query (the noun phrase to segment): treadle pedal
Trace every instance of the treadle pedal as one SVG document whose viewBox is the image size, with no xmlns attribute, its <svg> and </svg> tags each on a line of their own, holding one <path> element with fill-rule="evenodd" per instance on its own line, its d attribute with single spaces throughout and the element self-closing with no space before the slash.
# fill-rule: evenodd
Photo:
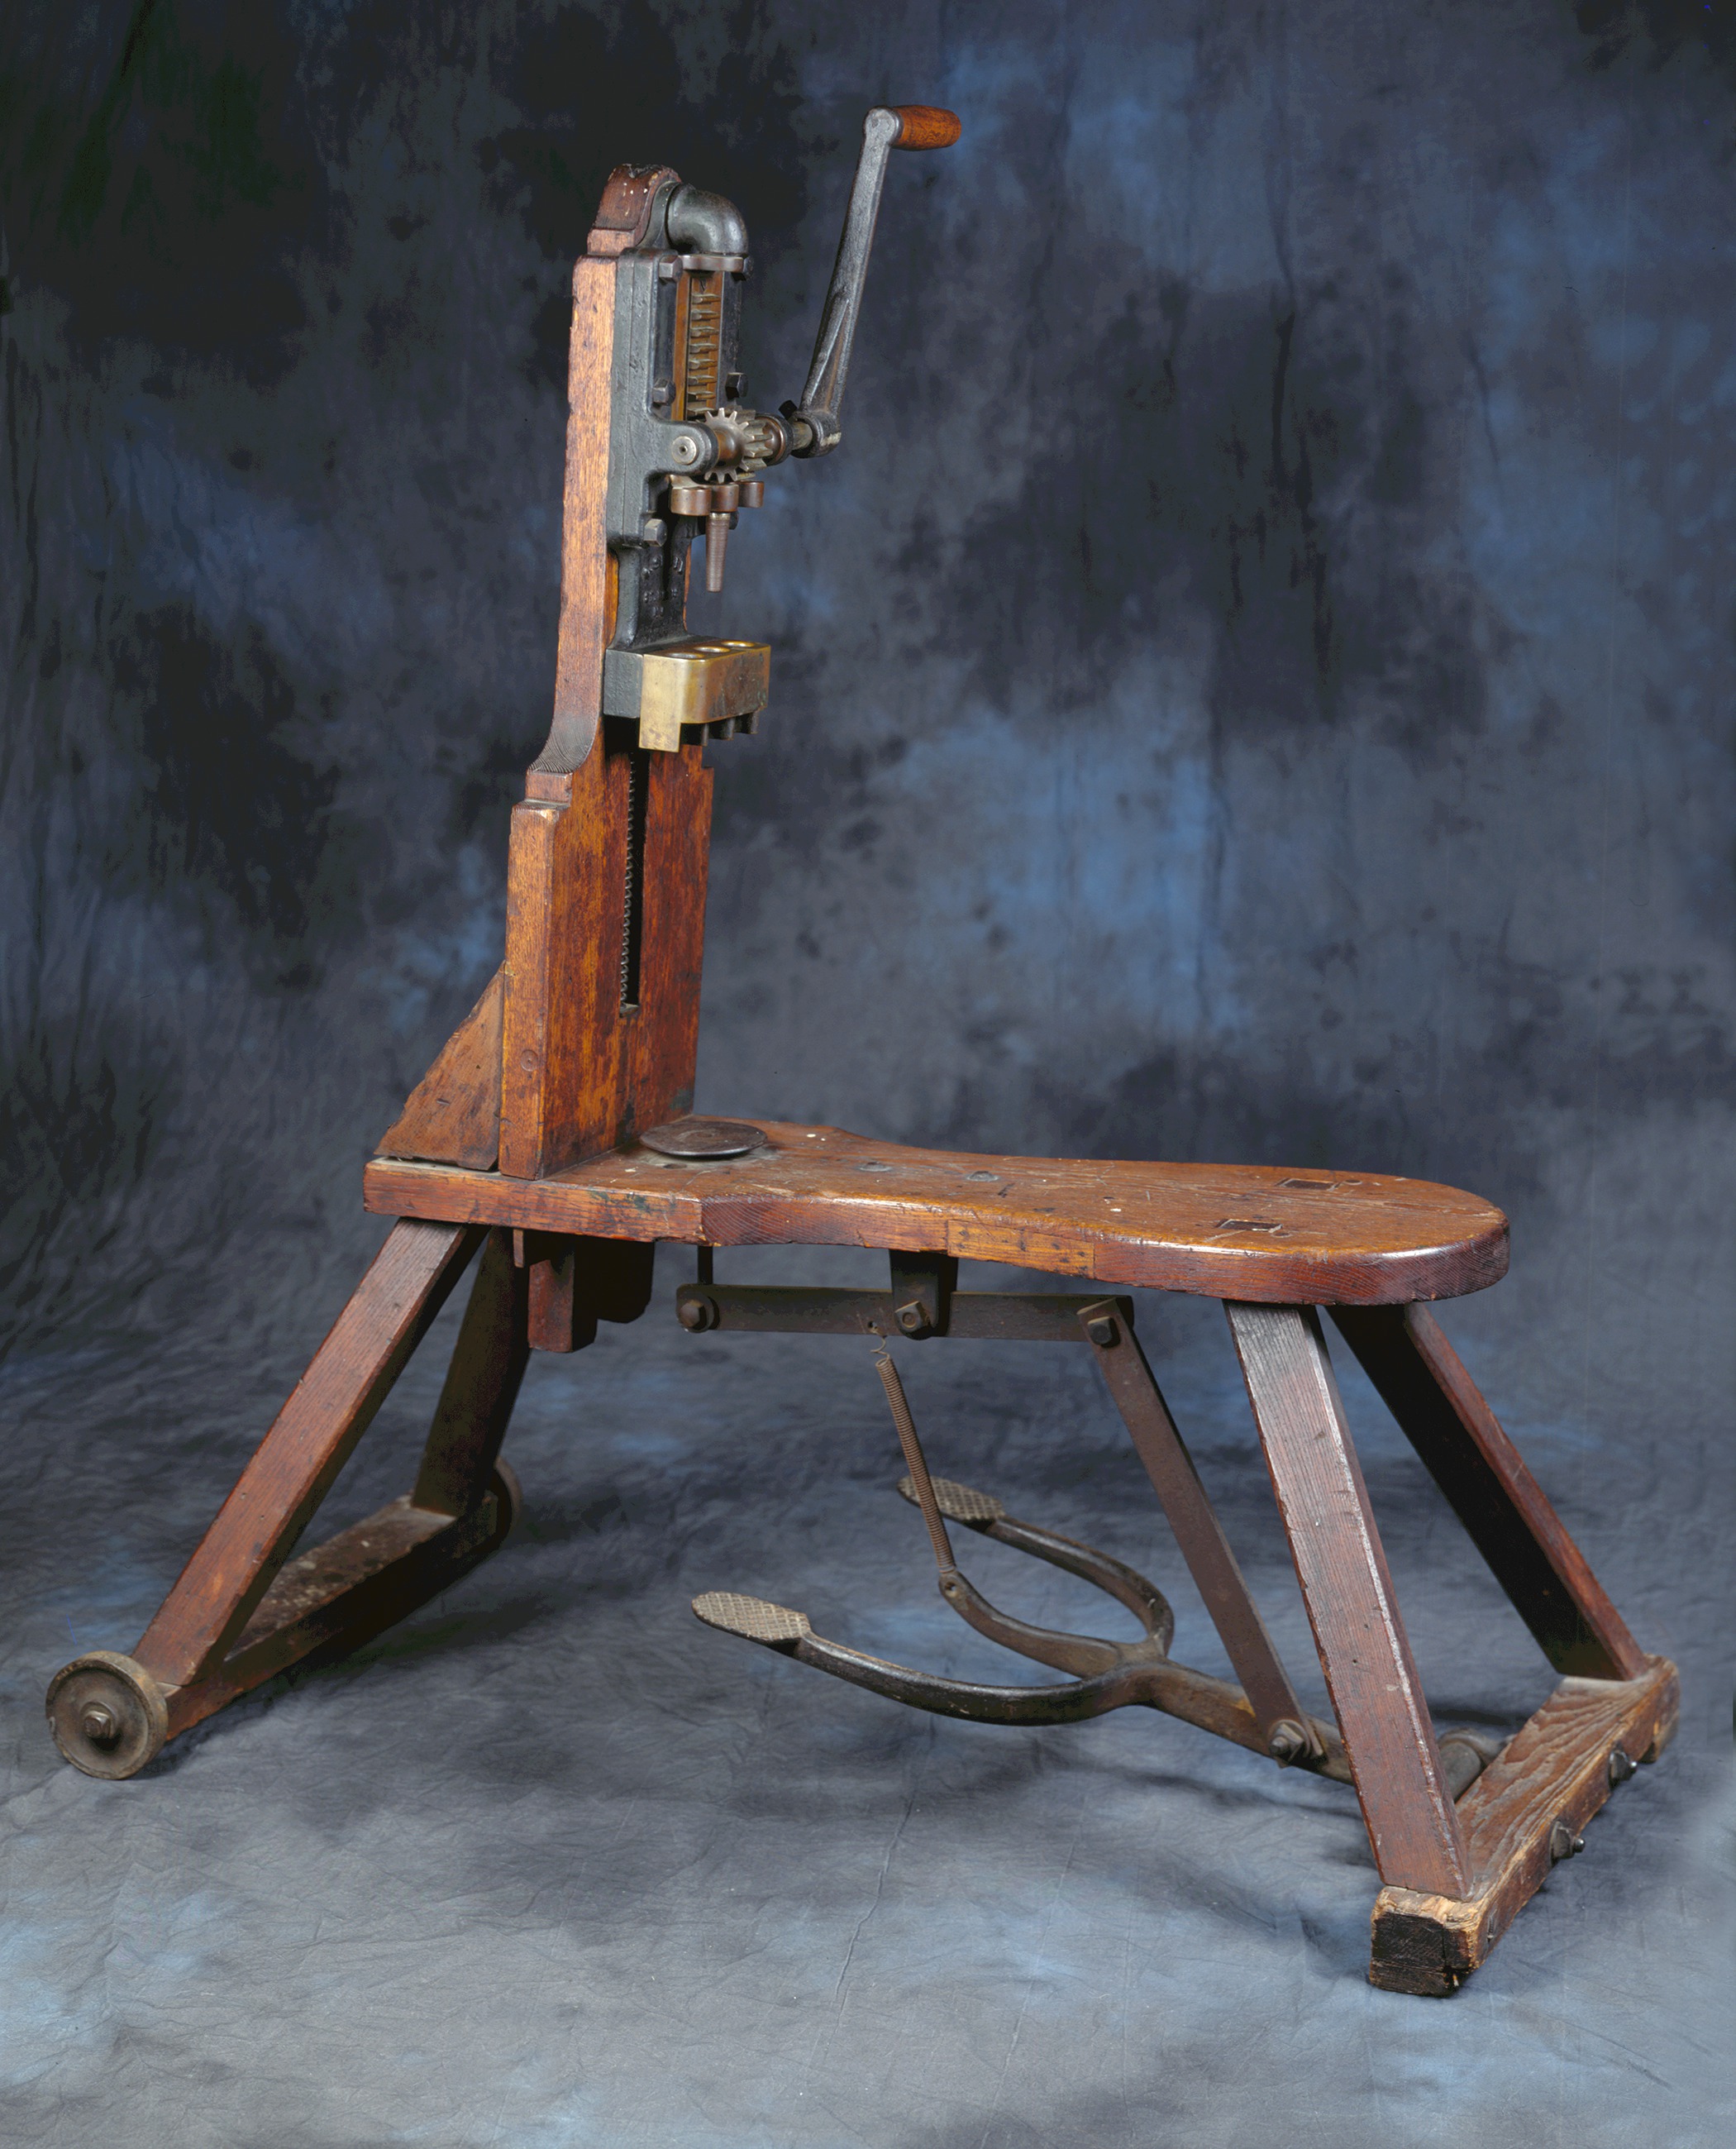
<svg viewBox="0 0 1736 2149">
<path fill-rule="evenodd" d="M 701 1621 L 717 1628 L 761 1644 L 794 1643 L 813 1632 L 808 1618 L 800 1612 L 755 1597 L 731 1593 L 712 1592 L 701 1594 L 692 1601 L 692 1609 Z"/>
<path fill-rule="evenodd" d="M 1003 1519 L 1007 1512 L 1003 1502 L 994 1497 L 956 1482 L 934 1477 L 931 1482 L 938 1507 L 946 1519 L 969 1526 Z M 898 1482 L 898 1492 L 914 1506 L 920 1504 L 914 1481 L 908 1473 Z"/>
</svg>

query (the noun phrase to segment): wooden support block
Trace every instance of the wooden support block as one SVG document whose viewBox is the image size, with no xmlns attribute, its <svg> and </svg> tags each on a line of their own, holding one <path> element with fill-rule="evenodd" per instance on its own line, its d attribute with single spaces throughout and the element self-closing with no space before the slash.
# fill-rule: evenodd
<svg viewBox="0 0 1736 2149">
<path fill-rule="evenodd" d="M 583 1236 L 528 1232 L 523 1236 L 528 1284 L 528 1326 L 531 1346 L 561 1354 L 584 1348 L 594 1340 L 599 1320 L 626 1324 L 638 1319 L 649 1306 L 654 1280 L 655 1245 Z"/>
<path fill-rule="evenodd" d="M 673 754 L 646 752 L 611 719 L 587 761 L 576 772 L 531 774 L 529 796 L 514 809 L 510 838 L 500 1170 L 505 1179 L 538 1181 L 581 1160 L 627 1145 L 642 1129 L 678 1116 L 691 1107 L 694 1078 L 712 780 L 697 741 Z"/>
<path fill-rule="evenodd" d="M 409 1098 L 399 1119 L 380 1140 L 376 1154 L 385 1156 L 445 1163 L 468 1169 L 492 1171 L 498 1156 L 501 1107 L 504 972 L 498 969 L 463 1024 L 455 1032 Z"/>
<path fill-rule="evenodd" d="M 528 1281 L 528 1337 L 531 1347 L 554 1353 L 570 1353 L 587 1346 L 596 1338 L 597 1314 L 586 1304 L 578 1272 L 578 1239 L 536 1233 L 526 1235 L 526 1272 Z"/>
<path fill-rule="evenodd" d="M 1456 1898 L 1390 1885 L 1381 1889 L 1374 1906 L 1370 1981 L 1384 1989 L 1428 1997 L 1449 1996 L 1477 1969 L 1557 1861 L 1557 1853 L 1574 1842 L 1614 1788 L 1611 1756 L 1619 1751 L 1631 1762 L 1655 1759 L 1674 1730 L 1678 1683 L 1673 1664 L 1653 1656 L 1639 1678 L 1623 1682 L 1567 1678 L 1457 1803 L 1472 1885 Z"/>
</svg>

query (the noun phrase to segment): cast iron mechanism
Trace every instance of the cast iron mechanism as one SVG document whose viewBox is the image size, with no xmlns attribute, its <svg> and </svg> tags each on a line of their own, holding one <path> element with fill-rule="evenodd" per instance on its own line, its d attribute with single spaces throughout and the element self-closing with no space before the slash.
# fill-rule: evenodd
<svg viewBox="0 0 1736 2149">
<path fill-rule="evenodd" d="M 683 726 L 706 726 L 715 737 L 751 729 L 766 700 L 769 652 L 763 644 L 689 637 L 684 623 L 690 547 L 704 536 L 707 591 L 722 589 L 727 539 L 741 510 L 762 504 L 765 472 L 789 458 L 828 454 L 842 440 L 839 412 L 889 151 L 946 147 L 959 138 L 959 119 L 932 107 L 871 109 L 806 387 L 776 415 L 747 406 L 737 361 L 742 285 L 751 269 L 746 223 L 731 202 L 687 184 L 667 167 L 620 167 L 611 176 L 590 249 L 616 258 L 606 536 L 617 573 L 615 631 L 603 660 L 604 712 L 638 720 L 641 747 L 678 751 Z"/>
</svg>

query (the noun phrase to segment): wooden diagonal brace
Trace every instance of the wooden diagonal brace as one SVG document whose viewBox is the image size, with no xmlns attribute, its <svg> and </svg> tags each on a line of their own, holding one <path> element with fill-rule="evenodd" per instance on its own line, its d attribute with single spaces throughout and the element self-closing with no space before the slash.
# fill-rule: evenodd
<svg viewBox="0 0 1736 2149">
<path fill-rule="evenodd" d="M 1551 1662 L 1561 1671 L 1597 1679 L 1628 1681 L 1642 1675 L 1648 1660 L 1427 1308 L 1414 1306 L 1332 1308 L 1335 1323 Z"/>
</svg>

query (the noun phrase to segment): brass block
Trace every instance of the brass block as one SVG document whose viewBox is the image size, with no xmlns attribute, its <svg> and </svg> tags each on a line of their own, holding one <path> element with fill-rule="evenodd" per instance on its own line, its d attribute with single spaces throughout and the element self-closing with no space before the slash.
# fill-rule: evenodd
<svg viewBox="0 0 1736 2149">
<path fill-rule="evenodd" d="M 770 646 L 747 642 L 691 639 L 644 652 L 609 650 L 604 654 L 603 707 L 606 714 L 638 718 L 640 745 L 659 751 L 679 751 L 683 726 L 718 724 L 751 716 L 765 706 L 768 691 Z"/>
</svg>

